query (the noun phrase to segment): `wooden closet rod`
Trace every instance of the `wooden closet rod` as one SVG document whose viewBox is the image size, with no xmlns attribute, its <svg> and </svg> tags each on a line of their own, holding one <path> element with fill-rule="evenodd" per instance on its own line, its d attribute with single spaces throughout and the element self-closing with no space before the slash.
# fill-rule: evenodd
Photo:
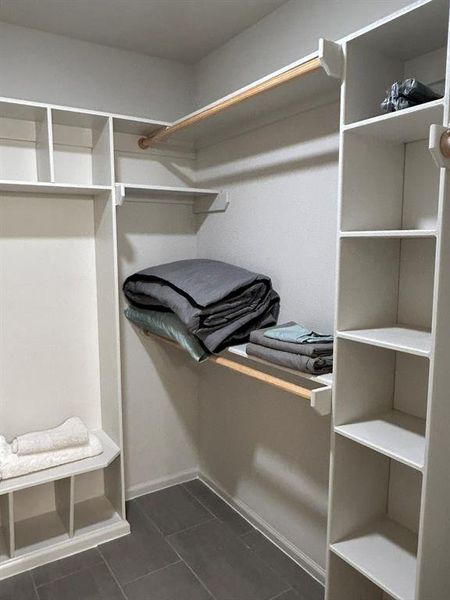
<svg viewBox="0 0 450 600">
<path fill-rule="evenodd" d="M 277 87 L 294 79 L 316 70 L 322 67 L 321 59 L 316 57 L 268 79 L 264 81 L 201 110 L 174 123 L 147 136 L 141 137 L 138 142 L 140 149 L 146 149 L 158 142 L 160 142 L 177 132 L 215 115 L 231 107 Z"/>
<path fill-rule="evenodd" d="M 292 394 L 311 401 L 311 390 L 298 385 L 247 366 L 235 361 L 219 356 L 211 355 L 208 360 L 213 363 L 229 369 L 252 378 Z M 146 333 L 147 337 L 152 337 L 169 345 L 180 350 L 181 348 L 178 344 L 159 335 L 151 333 Z"/>
</svg>

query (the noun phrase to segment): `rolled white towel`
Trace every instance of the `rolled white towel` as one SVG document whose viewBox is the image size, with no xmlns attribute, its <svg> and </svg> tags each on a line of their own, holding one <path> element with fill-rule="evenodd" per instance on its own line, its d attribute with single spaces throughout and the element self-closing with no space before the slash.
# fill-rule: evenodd
<svg viewBox="0 0 450 600">
<path fill-rule="evenodd" d="M 0 480 L 7 479 L 24 475 L 34 472 L 92 457 L 100 454 L 104 451 L 101 443 L 97 436 L 88 433 L 88 443 L 82 446 L 32 454 L 21 456 L 12 452 L 12 445 L 6 444 L 5 440 L 0 435 Z"/>
<path fill-rule="evenodd" d="M 76 417 L 71 417 L 58 426 L 54 428 L 46 430 L 33 432 L 18 436 L 12 441 L 12 452 L 18 455 L 22 456 L 76 447 L 87 444 L 89 440 L 89 433 L 86 427 L 80 418 Z"/>
</svg>

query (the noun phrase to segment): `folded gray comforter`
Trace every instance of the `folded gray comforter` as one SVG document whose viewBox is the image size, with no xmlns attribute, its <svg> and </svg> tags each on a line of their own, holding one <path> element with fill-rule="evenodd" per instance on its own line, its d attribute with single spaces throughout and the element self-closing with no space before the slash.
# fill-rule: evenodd
<svg viewBox="0 0 450 600">
<path fill-rule="evenodd" d="M 276 350 L 309 356 L 314 358 L 329 355 L 333 353 L 333 343 L 300 343 L 286 342 L 265 336 L 265 333 L 272 328 L 269 328 L 252 331 L 250 335 L 250 342 Z M 278 325 L 275 327 L 280 328 L 294 324 L 294 322 L 289 322 L 283 325 Z"/>
<path fill-rule="evenodd" d="M 275 324 L 279 313 L 279 296 L 272 288 L 270 278 L 224 262 L 204 259 L 194 259 L 174 262 L 146 269 L 128 277 L 124 283 L 123 290 L 128 301 L 135 306 L 146 309 L 172 311 L 180 318 L 190 332 L 197 336 L 209 351 L 218 352 L 228 346 L 247 341 L 251 330 Z"/>
<path fill-rule="evenodd" d="M 333 359 L 332 355 L 319 357 L 315 358 L 300 354 L 296 354 L 271 348 L 252 343 L 246 345 L 246 351 L 249 356 L 254 356 L 277 365 L 312 374 L 317 375 L 328 373 L 332 371 L 333 363 Z"/>
</svg>

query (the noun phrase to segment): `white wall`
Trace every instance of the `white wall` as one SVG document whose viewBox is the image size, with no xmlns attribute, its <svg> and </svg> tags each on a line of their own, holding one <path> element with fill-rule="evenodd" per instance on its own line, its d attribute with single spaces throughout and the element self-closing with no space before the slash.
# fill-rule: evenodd
<svg viewBox="0 0 450 600">
<path fill-rule="evenodd" d="M 206 104 L 304 56 L 318 49 L 318 37 L 337 40 L 411 3 L 411 0 L 378 0 L 374 1 L 342 0 L 289 0 L 278 9 L 222 46 L 199 62 L 196 69 L 197 85 L 196 100 L 199 107 Z"/>
<path fill-rule="evenodd" d="M 228 189 L 231 205 L 225 214 L 208 216 L 198 233 L 199 256 L 223 260 L 269 275 L 281 297 L 281 321 L 296 320 L 323 331 L 332 331 L 334 307 L 334 271 L 335 265 L 338 134 L 338 105 L 334 103 L 275 123 L 201 151 L 198 158 L 198 174 L 202 185 Z M 330 420 L 319 416 L 304 401 L 213 367 L 205 367 L 200 389 L 200 471 L 238 501 L 246 504 L 302 554 L 324 568 L 328 484 Z"/>
<path fill-rule="evenodd" d="M 106 111 L 171 121 L 192 109 L 193 93 L 192 67 L 177 62 L 147 56 L 119 49 L 111 48 L 0 22 L 0 67 L 1 95 L 5 96 Z"/>
</svg>

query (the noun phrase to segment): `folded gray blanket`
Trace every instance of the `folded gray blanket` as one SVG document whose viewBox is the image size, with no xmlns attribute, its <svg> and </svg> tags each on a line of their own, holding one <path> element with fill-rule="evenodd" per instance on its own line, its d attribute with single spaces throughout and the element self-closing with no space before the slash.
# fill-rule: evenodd
<svg viewBox="0 0 450 600">
<path fill-rule="evenodd" d="M 193 259 L 174 262 L 146 269 L 128 277 L 124 283 L 123 290 L 130 303 L 140 308 L 165 311 L 173 311 L 181 320 L 190 332 L 199 338 L 210 352 L 218 352 L 228 346 L 248 341 L 250 331 L 275 324 L 279 313 L 279 296 L 272 288 L 270 278 L 223 262 L 204 259 Z"/>
<path fill-rule="evenodd" d="M 315 358 L 332 354 L 333 350 L 333 343 L 308 343 L 302 344 L 283 341 L 267 337 L 265 333 L 274 327 L 270 327 L 265 329 L 259 329 L 251 332 L 250 337 L 250 342 L 269 348 L 286 352 L 290 352 L 294 354 L 299 354 Z M 294 322 L 289 322 L 284 324 L 274 326 L 278 329 L 295 324 Z"/>
<path fill-rule="evenodd" d="M 247 354 L 267 361 L 277 365 L 312 374 L 317 375 L 328 373 L 332 371 L 333 363 L 333 359 L 332 355 L 313 358 L 305 355 L 282 351 L 252 343 L 248 343 L 246 347 Z"/>
</svg>

